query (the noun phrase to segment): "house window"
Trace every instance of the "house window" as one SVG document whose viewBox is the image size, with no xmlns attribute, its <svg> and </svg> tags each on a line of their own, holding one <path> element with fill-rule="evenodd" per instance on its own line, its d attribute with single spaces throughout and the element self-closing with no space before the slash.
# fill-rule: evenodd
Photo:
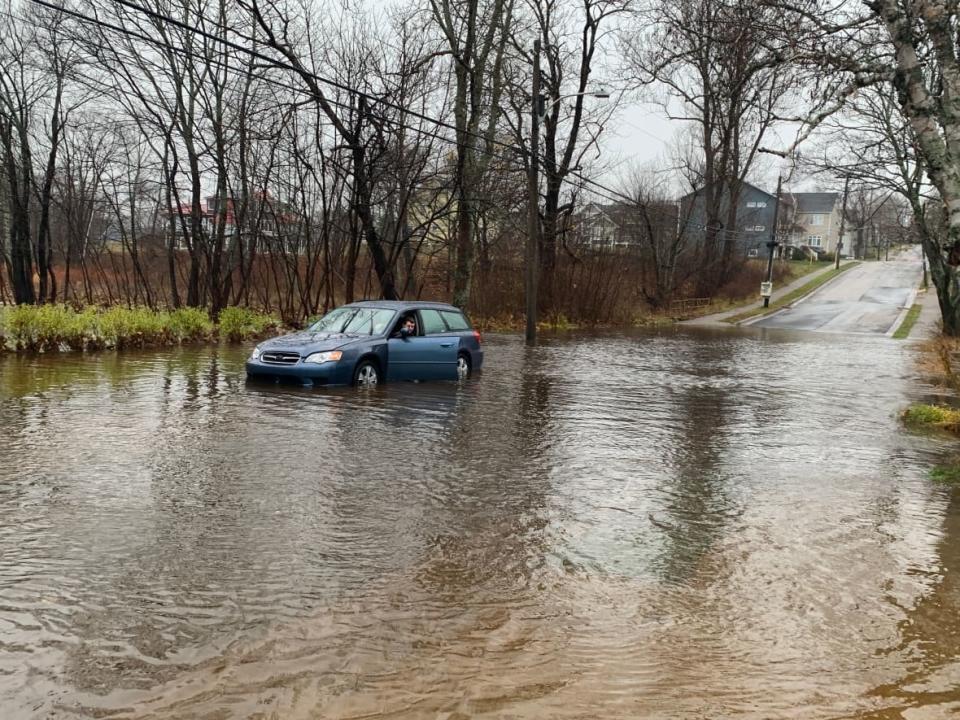
<svg viewBox="0 0 960 720">
<path fill-rule="evenodd" d="M 808 216 L 808 225 L 814 226 L 818 226 L 824 224 L 824 215 L 820 214 L 813 214 Z"/>
<path fill-rule="evenodd" d="M 767 205 L 767 203 L 762 201 L 750 201 L 745 204 L 749 208 L 765 208 Z"/>
<path fill-rule="evenodd" d="M 822 235 L 809 235 L 807 239 L 807 244 L 813 247 L 821 247 L 822 243 Z"/>
</svg>

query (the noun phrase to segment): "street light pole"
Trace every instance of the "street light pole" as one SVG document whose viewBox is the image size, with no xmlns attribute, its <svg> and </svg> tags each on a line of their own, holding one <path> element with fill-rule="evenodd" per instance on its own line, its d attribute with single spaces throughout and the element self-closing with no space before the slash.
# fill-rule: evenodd
<svg viewBox="0 0 960 720">
<path fill-rule="evenodd" d="M 539 266 L 539 157 L 538 153 L 540 112 L 540 92 L 541 78 L 539 60 L 541 44 L 539 40 L 535 40 L 533 50 L 533 73 L 531 107 L 531 129 L 528 180 L 529 225 L 525 256 L 525 296 L 526 314 L 525 341 L 527 345 L 535 345 L 537 334 L 538 276 Z"/>
</svg>

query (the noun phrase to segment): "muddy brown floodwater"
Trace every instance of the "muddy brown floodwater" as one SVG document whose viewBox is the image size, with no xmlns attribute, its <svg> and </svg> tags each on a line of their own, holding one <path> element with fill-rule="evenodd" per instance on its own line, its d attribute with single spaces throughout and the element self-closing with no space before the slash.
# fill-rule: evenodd
<svg viewBox="0 0 960 720">
<path fill-rule="evenodd" d="M 712 332 L 671 329 L 650 333 L 566 336 L 528 351 L 515 336 L 488 337 L 486 373 L 463 384 L 388 385 L 371 392 L 246 385 L 242 374 L 243 348 L 0 359 L 0 712 L 3 720 L 27 718 L 817 718 L 939 718 L 960 711 L 960 502 L 955 491 L 930 480 L 928 470 L 952 450 L 951 440 L 903 433 L 895 415 L 905 404 L 929 391 L 915 380 L 910 345 L 883 338 L 803 335 L 768 330 Z"/>
</svg>

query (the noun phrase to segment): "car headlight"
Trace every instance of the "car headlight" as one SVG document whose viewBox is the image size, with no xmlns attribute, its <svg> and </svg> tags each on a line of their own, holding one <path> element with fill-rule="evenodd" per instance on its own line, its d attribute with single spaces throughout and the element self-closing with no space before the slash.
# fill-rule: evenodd
<svg viewBox="0 0 960 720">
<path fill-rule="evenodd" d="M 256 346 L 253 350 L 250 356 L 250 359 L 255 361 L 259 359 L 261 355 L 262 351 L 260 346 Z"/>
<path fill-rule="evenodd" d="M 320 364 L 328 362 L 335 362 L 340 360 L 342 356 L 342 352 L 338 350 L 332 351 L 314 353 L 306 357 L 303 362 L 306 363 Z"/>
</svg>

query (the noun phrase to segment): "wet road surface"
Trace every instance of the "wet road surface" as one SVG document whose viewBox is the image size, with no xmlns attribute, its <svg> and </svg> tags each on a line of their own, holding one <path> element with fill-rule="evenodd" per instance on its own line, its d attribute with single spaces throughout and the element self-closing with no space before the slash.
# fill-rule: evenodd
<svg viewBox="0 0 960 720">
<path fill-rule="evenodd" d="M 185 350 L 159 353 L 0 359 L 0 717 L 20 718 L 728 718 L 929 718 L 949 716 L 960 700 L 960 496 L 929 479 L 928 469 L 951 451 L 954 441 L 902 433 L 895 414 L 926 389 L 915 384 L 910 345 L 878 337 L 670 329 L 633 334 L 573 335 L 526 350 L 514 336 L 488 337 L 486 372 L 464 384 L 393 385 L 366 392 L 245 385 L 240 350 Z"/>
<path fill-rule="evenodd" d="M 890 332 L 903 311 L 911 306 L 922 272 L 920 249 L 915 247 L 887 261 L 868 261 L 844 272 L 812 295 L 784 310 L 751 323 L 754 327 L 784 328 L 819 332 L 881 334 Z"/>
</svg>

